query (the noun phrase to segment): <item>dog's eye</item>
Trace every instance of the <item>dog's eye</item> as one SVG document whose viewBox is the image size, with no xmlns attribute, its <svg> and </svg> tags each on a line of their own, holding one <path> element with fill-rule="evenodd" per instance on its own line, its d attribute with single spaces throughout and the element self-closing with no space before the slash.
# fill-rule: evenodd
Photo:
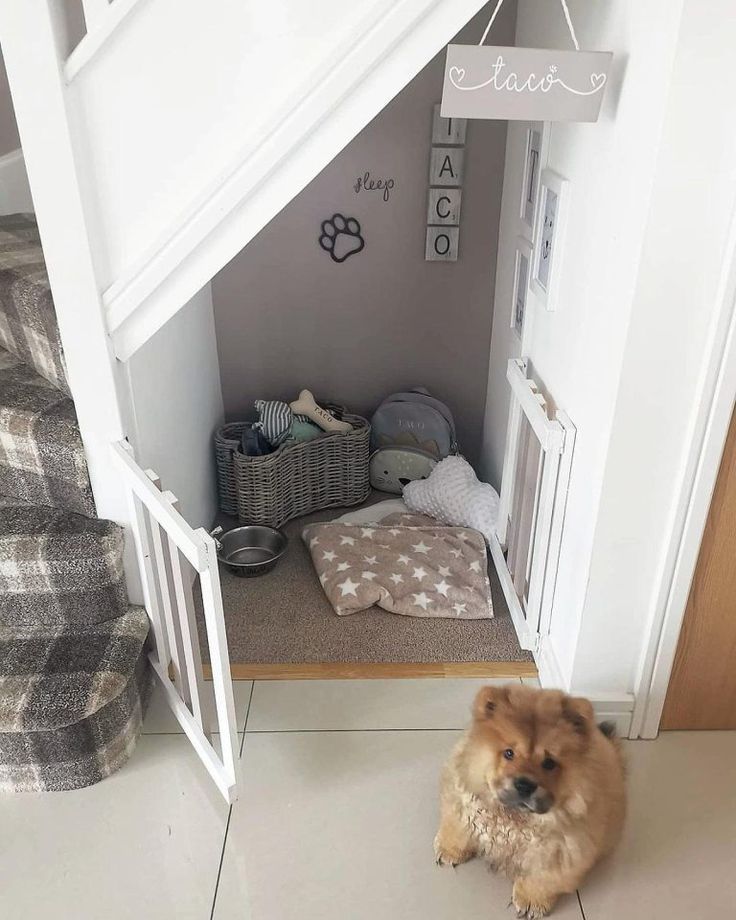
<svg viewBox="0 0 736 920">
<path fill-rule="evenodd" d="M 556 761 L 551 757 L 545 757 L 541 764 L 541 765 L 544 770 L 551 771 L 555 769 L 558 765 Z"/>
<path fill-rule="evenodd" d="M 514 756 L 514 752 L 513 750 L 509 748 L 504 750 L 503 755 L 508 761 L 513 760 Z"/>
</svg>

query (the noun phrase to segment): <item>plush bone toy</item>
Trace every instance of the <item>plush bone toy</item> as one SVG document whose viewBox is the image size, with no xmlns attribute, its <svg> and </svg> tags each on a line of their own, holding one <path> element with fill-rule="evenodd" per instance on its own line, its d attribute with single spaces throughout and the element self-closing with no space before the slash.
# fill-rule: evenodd
<svg viewBox="0 0 736 920">
<path fill-rule="evenodd" d="M 343 432 L 352 430 L 352 426 L 348 422 L 336 420 L 329 412 L 317 405 L 311 391 L 305 389 L 300 392 L 298 399 L 290 403 L 290 407 L 293 413 L 306 416 L 326 431 Z"/>
</svg>

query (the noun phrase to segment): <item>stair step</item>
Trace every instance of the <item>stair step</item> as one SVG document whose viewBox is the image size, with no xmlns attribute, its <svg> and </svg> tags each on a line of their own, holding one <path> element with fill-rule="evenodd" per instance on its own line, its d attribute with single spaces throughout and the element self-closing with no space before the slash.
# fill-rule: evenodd
<svg viewBox="0 0 736 920">
<path fill-rule="evenodd" d="M 144 609 L 131 606 L 123 616 L 87 627 L 0 627 L 0 742 L 4 733 L 29 733 L 54 731 L 74 725 L 100 711 L 122 693 L 136 670 L 149 630 L 149 620 Z"/>
<path fill-rule="evenodd" d="M 0 494 L 15 497 L 34 504 L 60 508 L 91 516 L 95 513 L 85 457 L 72 400 L 12 354 L 0 348 Z"/>
<path fill-rule="evenodd" d="M 69 393 L 57 320 L 36 222 L 32 214 L 0 215 L 0 345 L 30 366 L 46 380 L 64 392 Z"/>
<path fill-rule="evenodd" d="M 0 792 L 38 792 L 77 789 L 100 781 L 122 766 L 134 750 L 152 688 L 152 675 L 145 644 L 148 622 L 144 611 L 132 607 L 129 614 L 116 620 L 113 634 L 109 624 L 61 635 L 0 631 Z"/>
<path fill-rule="evenodd" d="M 120 527 L 112 522 L 47 507 L 19 504 L 15 499 L 0 499 L 0 626 L 86 626 L 112 619 L 125 613 L 128 605 L 123 569 L 123 533 Z"/>
</svg>

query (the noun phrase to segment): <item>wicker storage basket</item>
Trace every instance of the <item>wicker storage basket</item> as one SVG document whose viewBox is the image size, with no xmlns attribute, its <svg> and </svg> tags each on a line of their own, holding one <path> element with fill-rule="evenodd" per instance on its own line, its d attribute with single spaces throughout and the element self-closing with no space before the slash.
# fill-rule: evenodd
<svg viewBox="0 0 736 920">
<path fill-rule="evenodd" d="M 327 507 L 355 505 L 365 500 L 370 491 L 369 474 L 369 454 L 370 424 L 362 417 L 345 413 L 342 417 L 354 426 L 352 432 L 325 434 L 311 441 L 280 445 L 273 453 L 262 456 L 245 456 L 239 449 L 244 423 L 227 423 L 214 435 L 220 507 L 223 512 L 238 517 L 241 523 L 255 523 L 278 527 L 290 519 Z"/>
</svg>

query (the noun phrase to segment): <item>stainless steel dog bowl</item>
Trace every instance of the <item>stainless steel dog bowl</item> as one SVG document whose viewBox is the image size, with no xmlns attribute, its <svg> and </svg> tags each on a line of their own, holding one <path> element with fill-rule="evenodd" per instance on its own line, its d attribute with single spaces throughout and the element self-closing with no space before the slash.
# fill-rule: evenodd
<svg viewBox="0 0 736 920">
<path fill-rule="evenodd" d="M 259 576 L 273 569 L 287 547 L 288 539 L 282 531 L 265 525 L 249 525 L 236 527 L 224 533 L 222 526 L 210 532 L 217 544 L 218 557 L 225 567 L 234 574 L 243 577 Z"/>
</svg>

